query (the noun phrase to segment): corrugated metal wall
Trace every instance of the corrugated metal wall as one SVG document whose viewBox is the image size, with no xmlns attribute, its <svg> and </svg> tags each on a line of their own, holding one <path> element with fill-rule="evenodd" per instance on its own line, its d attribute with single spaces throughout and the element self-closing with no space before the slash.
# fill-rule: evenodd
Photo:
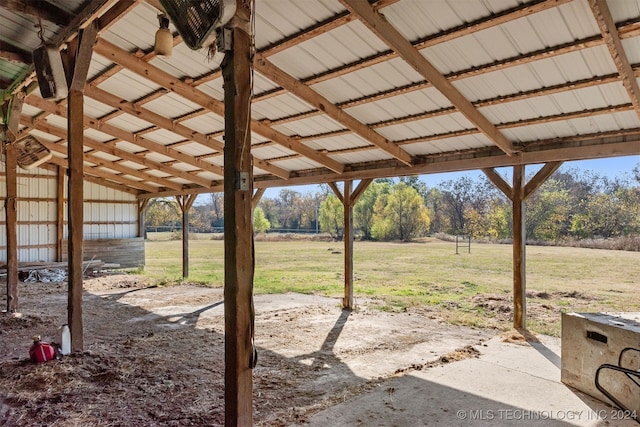
<svg viewBox="0 0 640 427">
<path fill-rule="evenodd" d="M 29 171 L 18 169 L 18 201 L 17 205 L 18 221 L 17 227 L 18 243 L 18 258 L 20 262 L 41 261 L 56 261 L 57 215 L 57 173 L 41 169 Z M 91 183 L 84 183 L 84 236 L 86 240 L 137 237 L 137 200 L 133 195 Z M 6 262 L 6 228 L 4 202 L 6 195 L 5 165 L 0 162 L 0 245 L 0 262 Z M 68 234 L 66 204 L 65 202 L 63 237 L 67 240 Z M 66 202 L 67 196 L 67 184 L 65 179 L 64 188 Z"/>
</svg>

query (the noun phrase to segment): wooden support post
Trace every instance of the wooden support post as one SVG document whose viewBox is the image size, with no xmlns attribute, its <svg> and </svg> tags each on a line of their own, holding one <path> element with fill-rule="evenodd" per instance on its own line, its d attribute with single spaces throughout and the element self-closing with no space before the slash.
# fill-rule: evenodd
<svg viewBox="0 0 640 427">
<path fill-rule="evenodd" d="M 253 349 L 253 332 L 254 324 L 253 291 L 254 263 L 252 213 L 253 178 L 252 169 L 250 124 L 251 120 L 252 74 L 252 56 L 254 48 L 252 44 L 252 1 L 238 0 L 236 12 L 230 28 L 232 49 L 226 53 L 221 65 L 224 83 L 225 124 L 224 175 L 225 284 L 224 289 L 225 331 L 225 426 L 251 426 L 253 422 L 253 394 L 252 371 L 255 361 Z"/>
<path fill-rule="evenodd" d="M 525 220 L 524 197 L 524 165 L 517 165 L 513 167 L 513 183 L 512 192 L 513 214 L 513 291 L 514 305 L 513 324 L 515 329 L 526 329 L 526 270 L 525 266 L 526 254 L 526 239 Z"/>
<path fill-rule="evenodd" d="M 265 188 L 257 188 L 255 192 L 252 197 L 252 208 L 255 209 L 260 201 L 266 190 Z"/>
<path fill-rule="evenodd" d="M 5 204 L 6 226 L 7 264 L 7 277 L 6 281 L 7 291 L 7 313 L 16 313 L 18 310 L 18 262 L 17 239 L 17 151 L 15 145 L 11 144 L 5 144 L 6 164 L 6 195 Z"/>
<path fill-rule="evenodd" d="M 344 202 L 344 246 L 345 250 L 344 263 L 344 280 L 345 278 L 343 305 L 344 309 L 353 309 L 353 303 L 354 294 L 353 285 L 353 249 L 354 245 L 353 224 L 353 205 L 352 201 L 353 183 L 351 179 L 344 182 L 344 192 L 343 196 Z"/>
<path fill-rule="evenodd" d="M 65 197 L 64 193 L 65 177 L 65 169 L 58 165 L 57 170 L 57 190 L 56 207 L 57 211 L 56 218 L 56 259 L 58 262 L 62 262 L 63 256 L 64 228 L 64 219 Z"/>
<path fill-rule="evenodd" d="M 6 164 L 6 187 L 5 210 L 6 237 L 7 255 L 7 276 L 6 280 L 7 290 L 7 313 L 16 313 L 18 310 L 18 252 L 17 247 L 18 243 L 17 232 L 17 148 L 14 143 L 18 136 L 20 117 L 24 101 L 24 94 L 17 94 L 11 100 L 11 104 L 9 108 L 5 146 Z"/>
<path fill-rule="evenodd" d="M 71 334 L 71 351 L 76 352 L 84 351 L 82 309 L 83 277 L 83 257 L 84 217 L 83 213 L 84 195 L 83 189 L 84 181 L 83 177 L 84 97 L 83 93 L 92 53 L 97 34 L 97 28 L 93 22 L 79 33 L 77 38 L 69 46 L 65 57 L 67 77 L 69 86 L 68 105 L 68 138 L 68 224 L 68 322 Z"/>
<path fill-rule="evenodd" d="M 524 185 L 524 165 L 514 166 L 513 181 L 512 187 L 492 168 L 482 169 L 485 174 L 512 202 L 513 218 L 513 281 L 514 303 L 514 328 L 519 329 L 526 329 L 526 232 L 525 209 L 525 200 L 561 166 L 562 162 L 549 162 L 542 167 L 529 182 Z"/>
<path fill-rule="evenodd" d="M 142 237 L 146 239 L 146 210 L 148 206 L 150 199 L 147 198 L 143 199 L 138 199 L 138 218 L 137 237 Z"/>
<path fill-rule="evenodd" d="M 183 278 L 187 278 L 189 275 L 189 246 L 188 244 L 189 232 L 188 228 L 189 224 L 189 212 L 197 195 L 184 195 L 176 196 L 177 203 L 180 207 L 182 214 L 182 264 Z"/>
</svg>

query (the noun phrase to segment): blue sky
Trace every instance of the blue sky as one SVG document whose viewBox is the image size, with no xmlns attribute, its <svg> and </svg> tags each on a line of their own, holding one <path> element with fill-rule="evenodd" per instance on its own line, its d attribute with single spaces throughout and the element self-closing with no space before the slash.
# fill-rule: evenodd
<svg viewBox="0 0 640 427">
<path fill-rule="evenodd" d="M 625 156 L 620 157 L 592 160 L 566 162 L 562 165 L 561 170 L 576 169 L 583 171 L 589 170 L 598 174 L 612 178 L 617 177 L 623 178 L 626 174 L 631 178 L 633 167 L 640 163 L 640 156 Z M 475 178 L 483 175 L 482 171 L 465 171 L 463 172 L 457 172 L 423 175 L 422 174 L 421 179 L 426 182 L 428 187 L 434 187 L 445 181 L 454 180 L 466 175 L 472 178 Z M 308 185 L 306 186 L 299 186 L 285 187 L 299 192 L 303 194 L 308 193 L 314 194 L 319 188 L 315 185 Z M 283 187 L 267 189 L 263 197 L 270 198 L 276 198 Z M 527 170 L 528 173 L 533 166 L 529 166 Z M 499 168 L 497 172 L 502 172 Z"/>
</svg>

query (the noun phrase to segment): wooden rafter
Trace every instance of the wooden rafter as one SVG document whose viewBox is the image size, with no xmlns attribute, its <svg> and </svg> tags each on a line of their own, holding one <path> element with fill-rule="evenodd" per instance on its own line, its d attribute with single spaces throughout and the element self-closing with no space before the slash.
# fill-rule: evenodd
<svg viewBox="0 0 640 427">
<path fill-rule="evenodd" d="M 411 66 L 428 80 L 472 123 L 488 138 L 508 155 L 514 154 L 516 150 L 511 142 L 467 99 L 417 50 L 413 47 L 408 40 L 376 11 L 372 8 L 366 0 L 340 0 L 344 5 L 358 15 L 365 25 L 375 34 L 401 56 Z"/>
<path fill-rule="evenodd" d="M 142 155 L 119 149 L 110 144 L 99 142 L 84 136 L 84 145 L 94 150 L 108 154 L 122 159 L 128 161 L 142 165 L 147 168 L 160 171 L 169 175 L 187 180 L 192 181 L 193 176 L 187 172 L 181 171 L 165 164 L 147 159 Z M 28 122 L 36 129 L 66 140 L 66 129 L 59 128 L 44 121 L 36 121 L 34 122 Z M 166 185 L 171 188 L 172 184 Z"/>
<path fill-rule="evenodd" d="M 145 186 L 143 187 L 135 186 L 146 191 L 156 192 L 162 188 L 146 185 L 146 182 L 154 183 L 161 187 L 165 187 L 170 189 L 179 190 L 183 188 L 181 184 L 162 178 L 148 174 L 142 171 L 124 166 L 117 162 L 109 161 L 85 151 L 84 156 L 84 160 L 92 166 L 85 165 L 85 172 L 100 167 L 110 169 L 119 172 L 124 175 L 128 175 L 137 177 L 144 180 L 138 183 Z M 42 139 L 41 143 L 52 152 L 56 152 L 62 155 L 66 155 L 66 147 L 62 146 L 61 142 L 53 143 Z M 125 184 L 121 176 L 111 173 L 108 178 Z M 33 124 L 23 117 L 22 124 Z M 66 132 L 59 128 L 58 134 Z M 34 129 L 38 129 L 38 125 L 34 124 Z M 131 180 L 127 180 L 127 182 L 138 182 Z M 52 130 L 49 127 L 47 131 Z M 41 127 L 39 130 L 43 130 Z"/>
<path fill-rule="evenodd" d="M 31 53 L 18 48 L 4 41 L 0 40 L 0 58 L 14 62 L 18 62 L 28 64 L 32 62 L 32 57 Z"/>
<path fill-rule="evenodd" d="M 49 2 L 40 0 L 3 0 L 0 4 L 0 8 L 3 8 L 13 12 L 29 15 L 33 17 L 42 19 L 53 23 L 57 25 L 64 26 L 69 25 L 73 16 L 66 11 Z"/>
<path fill-rule="evenodd" d="M 254 62 L 256 70 L 292 93 L 323 112 L 336 121 L 356 133 L 370 143 L 380 148 L 389 154 L 407 165 L 411 165 L 412 161 L 411 155 L 367 126 L 336 106 L 327 99 L 293 77 L 274 65 L 265 57 L 259 56 Z"/>
<path fill-rule="evenodd" d="M 83 179 L 90 182 L 124 192 L 138 196 L 142 193 L 141 191 L 129 186 L 116 182 L 88 174 L 84 174 Z M 50 163 L 61 167 L 66 170 L 68 168 L 65 166 L 67 164 L 65 160 L 55 157 L 50 160 Z"/>
<path fill-rule="evenodd" d="M 95 47 L 95 52 L 164 87 L 171 87 L 174 92 L 220 116 L 224 116 L 224 107 L 223 102 L 211 97 L 199 90 L 121 49 L 103 39 L 99 39 Z M 327 156 L 312 149 L 293 138 L 285 135 L 258 121 L 252 119 L 251 126 L 253 131 L 286 147 L 336 172 L 340 172 L 345 169 L 343 165 Z"/>
<path fill-rule="evenodd" d="M 190 141 L 196 142 L 219 153 L 223 151 L 224 147 L 223 143 L 212 137 L 193 130 L 175 120 L 160 115 L 131 102 L 125 100 L 100 89 L 91 84 L 85 88 L 85 95 L 95 99 L 105 104 L 153 124 L 161 128 L 168 130 L 186 138 Z M 254 157 L 254 164 L 258 167 L 281 178 L 287 179 L 289 176 L 289 172 L 266 161 Z M 221 167 L 218 174 L 224 174 Z M 106 122 L 104 116 L 100 122 Z"/>
<path fill-rule="evenodd" d="M 620 77 L 639 118 L 640 116 L 640 88 L 623 46 L 614 21 L 608 6 L 606 0 L 589 0 L 590 6 L 595 17 L 605 42 L 618 71 Z"/>
<path fill-rule="evenodd" d="M 84 117 L 84 126 L 98 130 L 121 140 L 134 144 L 151 151 L 168 156 L 180 161 L 210 172 L 217 174 L 222 174 L 222 168 L 206 162 L 200 161 L 186 154 L 177 151 L 142 137 L 137 137 L 130 132 L 125 131 L 112 125 L 100 123 L 95 118 Z M 66 107 L 56 104 L 33 95 L 31 95 L 24 101 L 28 104 L 56 115 L 63 117 L 67 117 L 67 111 Z M 204 187 L 210 187 L 211 181 L 192 174 L 183 175 L 184 178 Z M 163 171 L 177 176 L 181 172 L 174 168 L 165 169 L 163 166 Z M 101 151 L 101 148 L 91 147 Z"/>
<path fill-rule="evenodd" d="M 493 15 L 470 22 L 426 38 L 412 42 L 413 47 L 419 50 L 461 37 L 502 24 L 506 22 L 556 7 L 573 0 L 545 0 L 543 1 L 533 1 Z M 398 53 L 392 50 L 387 50 L 353 62 L 345 64 L 337 68 L 328 70 L 320 74 L 300 80 L 309 85 L 329 80 L 398 57 Z M 254 96 L 255 100 L 261 100 L 267 96 L 275 96 L 285 92 L 281 89 L 276 89 Z M 447 76 L 450 80 L 452 76 Z"/>
</svg>

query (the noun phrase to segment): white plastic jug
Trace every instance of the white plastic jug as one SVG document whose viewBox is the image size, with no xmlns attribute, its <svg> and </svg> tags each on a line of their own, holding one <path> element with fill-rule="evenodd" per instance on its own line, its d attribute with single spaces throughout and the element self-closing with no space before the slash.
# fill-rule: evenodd
<svg viewBox="0 0 640 427">
<path fill-rule="evenodd" d="M 71 336 L 69 326 L 65 324 L 65 325 L 62 326 L 61 331 L 61 354 L 63 355 L 67 355 L 71 353 Z"/>
</svg>

